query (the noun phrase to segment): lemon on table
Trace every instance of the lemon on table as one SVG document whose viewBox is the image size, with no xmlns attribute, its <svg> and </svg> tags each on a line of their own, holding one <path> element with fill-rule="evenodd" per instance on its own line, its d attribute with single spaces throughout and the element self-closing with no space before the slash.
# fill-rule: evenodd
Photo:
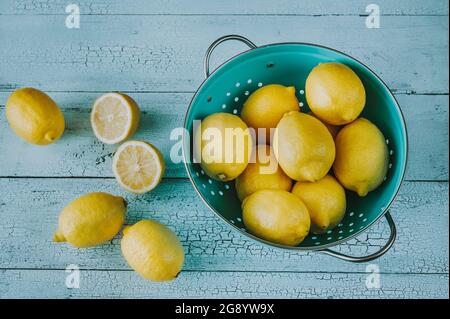
<svg viewBox="0 0 450 319">
<path fill-rule="evenodd" d="M 335 145 L 332 136 L 324 124 L 314 117 L 310 115 L 294 111 L 285 114 L 278 124 L 274 135 L 273 148 L 279 164 L 285 173 L 291 178 L 297 181 L 306 181 L 313 182 L 321 179 L 327 174 L 331 167 L 335 158 Z"/>
<path fill-rule="evenodd" d="M 359 196 L 364 197 L 369 192 L 377 188 L 383 181 L 388 170 L 388 164 L 389 158 L 388 149 L 382 132 L 371 122 L 364 118 L 359 118 L 342 129 L 337 136 L 336 141 L 336 160 L 333 166 L 335 175 L 342 185 L 347 189 L 357 192 Z"/>
<path fill-rule="evenodd" d="M 229 181 L 233 180 L 241 174 L 248 165 L 251 155 L 253 147 L 253 142 L 250 130 L 244 122 L 238 116 L 227 113 L 216 113 L 206 117 L 201 123 L 201 129 L 199 126 L 195 131 L 194 149 L 196 159 L 201 162 L 201 167 L 209 177 L 221 181 Z"/>
<path fill-rule="evenodd" d="M 65 128 L 65 123 L 63 114 L 57 104 L 47 95 L 42 91 L 32 88 L 22 88 L 13 92 L 9 97 L 6 103 L 6 115 L 10 126 L 17 135 L 29 143 L 39 145 L 47 145 L 53 143 L 61 137 Z"/>
<path fill-rule="evenodd" d="M 265 129 L 266 144 L 269 144 L 270 140 L 270 129 L 274 130 L 281 118 L 286 112 L 299 110 L 299 103 L 295 93 L 295 87 L 292 86 L 288 87 L 276 84 L 271 84 L 260 88 L 250 95 L 250 96 L 244 104 L 241 114 L 241 117 L 248 126 L 254 128 L 258 135 L 258 129 Z"/>
<path fill-rule="evenodd" d="M 307 77 L 305 89 L 308 104 L 314 114 L 323 121 L 333 125 L 342 125 L 347 124 L 355 120 L 361 114 L 366 102 L 366 93 L 362 82 L 355 72 L 346 65 L 339 63 L 332 62 L 330 63 L 322 63 L 315 67 Z"/>
<path fill-rule="evenodd" d="M 152 190 L 160 183 L 165 170 L 165 166 L 163 157 L 159 150 L 149 143 L 142 141 L 127 141 L 119 147 L 114 156 L 112 166 L 115 177 L 119 184 L 125 189 L 133 193 L 142 194 Z"/>
<path fill-rule="evenodd" d="M 184 252 L 181 244 L 175 233 L 166 226 L 155 221 L 149 220 L 142 220 L 135 224 L 124 229 L 124 235 L 121 241 L 121 247 L 122 253 L 128 263 L 138 274 L 147 279 L 155 281 L 168 281 L 176 278 L 181 271 L 184 260 Z"/>
<path fill-rule="evenodd" d="M 296 246 L 301 243 L 308 234 L 310 229 L 310 218 L 307 207 L 298 197 L 288 191 L 280 190 L 259 190 L 244 199 L 242 204 L 243 218 L 243 222 L 250 233 L 261 238 L 274 243 L 291 246 Z"/>
<path fill-rule="evenodd" d="M 132 136 L 135 132 L 138 126 L 140 114 L 139 108 L 136 102 L 130 97 L 122 93 L 114 93 L 116 92 L 103 95 L 96 100 L 93 106 L 91 114 L 91 123 L 94 133 L 99 140 L 107 144 L 116 144 L 121 142 Z"/>
<path fill-rule="evenodd" d="M 95 192 L 84 195 L 67 205 L 60 214 L 59 219 L 58 229 L 54 235 L 53 240 L 56 242 L 67 242 L 76 247 L 83 248 L 99 245 L 112 239 L 120 231 L 125 219 L 127 204 L 125 200 L 121 197 L 99 192 Z"/>
<path fill-rule="evenodd" d="M 335 178 L 330 175 L 328 175 L 316 182 L 297 182 L 292 189 L 292 193 L 300 198 L 304 203 L 308 209 L 311 219 L 311 228 L 314 233 L 324 233 L 328 230 L 332 229 L 338 225 L 344 217 L 346 209 L 346 197 L 344 189 Z"/>
<path fill-rule="evenodd" d="M 258 145 L 255 152 L 255 162 L 249 163 L 247 167 L 241 175 L 236 179 L 235 184 L 239 200 L 242 200 L 251 194 L 262 189 L 278 189 L 290 191 L 292 186 L 292 181 L 283 171 L 279 166 L 272 149 L 269 145 Z"/>
</svg>

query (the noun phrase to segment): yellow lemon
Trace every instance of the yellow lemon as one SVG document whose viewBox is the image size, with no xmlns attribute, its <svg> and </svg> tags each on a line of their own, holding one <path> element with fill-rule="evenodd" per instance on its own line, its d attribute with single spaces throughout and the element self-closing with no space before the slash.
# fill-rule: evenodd
<svg viewBox="0 0 450 319">
<path fill-rule="evenodd" d="M 251 133 L 248 127 L 238 116 L 226 113 L 216 113 L 206 117 L 201 124 L 201 128 L 198 128 L 195 133 L 195 149 L 197 161 L 201 159 L 201 166 L 208 176 L 214 179 L 222 181 L 228 181 L 233 180 L 241 174 L 247 166 L 251 156 L 253 143 Z"/>
<path fill-rule="evenodd" d="M 107 144 L 114 144 L 122 142 L 132 136 L 135 132 L 138 126 L 140 115 L 140 111 L 136 102 L 126 94 L 113 92 L 115 93 L 108 93 L 103 95 L 96 100 L 91 111 L 91 123 L 94 133 L 99 140 Z"/>
<path fill-rule="evenodd" d="M 255 162 L 249 163 L 247 167 L 241 175 L 236 179 L 235 184 L 238 197 L 241 201 L 249 195 L 259 190 L 266 189 L 278 189 L 290 191 L 292 186 L 292 181 L 282 170 L 279 166 L 271 147 L 267 145 L 260 145 L 256 147 Z"/>
<path fill-rule="evenodd" d="M 271 242 L 283 245 L 292 246 L 296 246 L 301 243 L 308 234 L 310 229 L 310 217 L 307 208 L 304 204 L 298 197 L 287 191 L 281 190 L 259 190 L 244 199 L 242 205 L 243 217 L 243 221 L 248 231 L 256 236 Z"/>
<path fill-rule="evenodd" d="M 343 64 L 334 63 L 324 63 L 320 64 L 313 69 L 307 77 L 305 89 L 308 104 L 314 114 L 323 121 L 333 125 L 341 125 L 349 123 L 355 120 L 361 114 L 366 102 L 366 94 L 363 84 L 360 79 L 352 69 Z"/>
<path fill-rule="evenodd" d="M 346 188 L 356 192 L 362 197 L 367 195 L 367 193 L 377 188 L 383 181 L 387 173 L 389 157 L 388 150 L 383 134 L 375 125 L 365 118 L 360 118 L 342 129 L 337 136 L 336 141 L 336 160 L 333 167 L 335 175 L 342 185 Z"/>
<path fill-rule="evenodd" d="M 330 229 L 332 229 L 338 225 L 344 217 L 346 209 L 346 197 L 344 189 L 333 176 L 328 175 L 316 182 L 297 182 L 292 189 L 292 193 L 298 196 L 304 203 L 307 207 L 311 218 L 311 227 L 314 233 L 323 233 Z"/>
<path fill-rule="evenodd" d="M 163 157 L 159 150 L 149 143 L 142 141 L 127 141 L 120 146 L 113 157 L 113 172 L 118 183 L 125 189 L 133 193 L 142 194 L 153 190 L 160 182 L 163 176 L 165 170 L 165 166 Z"/>
<path fill-rule="evenodd" d="M 323 123 L 314 117 L 300 112 L 290 112 L 285 114 L 279 123 L 275 131 L 273 148 L 279 164 L 285 173 L 291 178 L 297 181 L 306 181 L 313 182 L 321 179 L 327 174 L 331 167 L 335 158 L 335 147 L 333 139 L 330 133 Z"/>
<path fill-rule="evenodd" d="M 106 193 L 97 192 L 84 195 L 67 205 L 60 214 L 58 229 L 54 235 L 53 240 L 57 242 L 67 242 L 76 247 L 81 248 L 89 247 L 99 245 L 112 239 L 120 230 L 124 222 L 125 218 L 127 203 L 122 197 L 114 196 Z"/>
<path fill-rule="evenodd" d="M 10 95 L 6 103 L 6 115 L 10 126 L 17 135 L 29 143 L 39 145 L 47 145 L 53 143 L 61 137 L 65 128 L 65 123 L 63 114 L 57 104 L 47 95 L 43 92 L 33 88 L 23 88 L 17 90 Z"/>
<path fill-rule="evenodd" d="M 331 135 L 332 135 L 333 139 L 335 139 L 338 133 L 341 128 L 341 126 L 332 125 L 325 122 L 321 121 L 327 128 Z M 312 112 L 308 112 L 308 114 L 312 116 L 318 118 Z M 318 119 L 320 120 L 319 117 Z"/>
<path fill-rule="evenodd" d="M 265 129 L 266 144 L 269 144 L 270 138 L 270 129 L 274 130 L 281 118 L 286 112 L 299 110 L 299 102 L 296 97 L 295 92 L 295 87 L 292 86 L 288 87 L 276 84 L 271 84 L 260 88 L 250 95 L 250 96 L 244 104 L 241 114 L 242 118 L 247 125 L 255 129 L 256 133 L 258 133 L 258 129 Z M 262 138 L 259 135 L 258 138 Z"/>
<path fill-rule="evenodd" d="M 149 220 L 142 220 L 135 224 L 124 229 L 124 235 L 121 241 L 121 247 L 122 253 L 128 263 L 138 274 L 147 279 L 155 281 L 168 281 L 176 278 L 181 271 L 184 260 L 184 253 L 183 248 L 175 233 L 167 227 L 155 221 Z"/>
</svg>

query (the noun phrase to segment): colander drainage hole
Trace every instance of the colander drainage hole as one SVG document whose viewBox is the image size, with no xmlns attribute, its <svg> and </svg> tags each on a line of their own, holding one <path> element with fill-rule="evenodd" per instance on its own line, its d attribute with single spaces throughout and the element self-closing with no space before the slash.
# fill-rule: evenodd
<svg viewBox="0 0 450 319">
<path fill-rule="evenodd" d="M 247 82 L 249 84 L 253 83 L 252 82 L 252 79 L 248 79 Z"/>
<path fill-rule="evenodd" d="M 353 216 L 354 214 L 354 212 L 350 212 L 349 216 Z"/>
<path fill-rule="evenodd" d="M 245 91 L 244 95 L 245 94 L 247 96 L 251 93 L 249 91 Z"/>
<path fill-rule="evenodd" d="M 230 188 L 231 187 L 227 184 L 225 184 L 224 188 L 225 186 L 225 189 L 229 190 Z"/>
<path fill-rule="evenodd" d="M 299 91 L 299 92 L 302 96 L 305 92 L 303 89 Z"/>
<path fill-rule="evenodd" d="M 258 87 L 262 87 L 263 85 L 262 81 L 261 83 L 260 81 L 258 84 Z"/>
<path fill-rule="evenodd" d="M 239 100 L 239 97 L 235 97 L 234 100 L 236 102 L 240 101 Z"/>
<path fill-rule="evenodd" d="M 364 216 L 364 215 L 365 214 L 361 213 L 358 215 L 360 218 Z"/>
<path fill-rule="evenodd" d="M 233 114 L 237 114 L 238 113 L 237 109 L 234 109 L 233 112 Z"/>
<path fill-rule="evenodd" d="M 226 108 L 226 104 L 223 104 L 222 107 L 222 109 L 225 109 Z"/>
<path fill-rule="evenodd" d="M 302 103 L 301 101 L 299 104 L 300 107 L 303 107 L 304 105 L 303 101 Z"/>
<path fill-rule="evenodd" d="M 221 191 L 218 191 L 219 195 L 222 196 L 225 194 Z"/>
<path fill-rule="evenodd" d="M 230 96 L 231 94 L 232 93 L 228 92 L 227 91 L 226 96 Z"/>
<path fill-rule="evenodd" d="M 215 193 L 214 191 L 209 192 L 212 194 L 210 195 L 213 195 L 214 197 Z"/>
<path fill-rule="evenodd" d="M 238 81 L 235 85 L 236 87 L 240 87 L 240 83 Z"/>
</svg>

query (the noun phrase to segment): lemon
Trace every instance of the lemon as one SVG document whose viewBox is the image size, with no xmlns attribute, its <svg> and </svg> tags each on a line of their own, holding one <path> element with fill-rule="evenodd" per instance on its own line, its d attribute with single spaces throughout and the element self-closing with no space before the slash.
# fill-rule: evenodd
<svg viewBox="0 0 450 319">
<path fill-rule="evenodd" d="M 133 193 L 142 194 L 150 191 L 156 187 L 160 182 L 164 173 L 165 166 L 163 157 L 159 150 L 149 143 L 142 141 L 127 141 L 120 146 L 113 157 L 113 172 L 118 183 L 125 189 Z"/>
<path fill-rule="evenodd" d="M 288 87 L 276 84 L 271 84 L 260 88 L 250 95 L 250 96 L 244 104 L 241 114 L 241 117 L 248 126 L 254 128 L 257 134 L 259 129 L 265 129 L 266 142 L 269 143 L 270 139 L 270 129 L 274 130 L 281 118 L 286 112 L 299 110 L 299 102 L 295 94 L 295 87 L 292 86 Z"/>
<path fill-rule="evenodd" d="M 335 125 L 341 125 L 349 123 L 355 120 L 361 114 L 366 102 L 366 94 L 363 84 L 360 79 L 352 69 L 343 64 L 331 62 L 333 63 L 324 63 L 320 64 L 313 69 L 307 77 L 305 89 L 307 101 L 313 113 L 324 122 Z"/>
<path fill-rule="evenodd" d="M 65 123 L 63 114 L 57 104 L 47 95 L 42 91 L 32 88 L 22 88 L 13 92 L 9 97 L 6 103 L 6 115 L 10 126 L 17 135 L 29 143 L 39 145 L 47 145 L 53 143 L 61 137 L 65 128 Z"/>
<path fill-rule="evenodd" d="M 152 220 L 142 220 L 135 224 L 124 229 L 124 235 L 121 241 L 121 247 L 122 253 L 128 263 L 138 274 L 147 279 L 155 281 L 167 281 L 176 278 L 180 272 L 182 268 L 184 260 L 184 252 L 181 244 L 174 232 L 164 225 Z"/>
<path fill-rule="evenodd" d="M 310 229 L 310 217 L 307 208 L 304 204 L 298 197 L 287 191 L 281 190 L 260 190 L 245 198 L 242 204 L 243 221 L 249 232 L 261 238 L 274 243 L 291 246 L 296 246 L 301 243 L 308 234 Z"/>
<path fill-rule="evenodd" d="M 235 184 L 238 197 L 241 201 L 249 195 L 261 189 L 278 189 L 290 191 L 292 186 L 292 181 L 282 170 L 279 166 L 271 147 L 267 145 L 260 145 L 256 147 L 255 162 L 249 163 L 247 167 L 241 175 L 236 179 Z"/>
<path fill-rule="evenodd" d="M 335 158 L 335 147 L 333 139 L 330 133 L 323 123 L 314 117 L 303 113 L 293 111 L 285 114 L 279 123 L 275 131 L 273 148 L 279 164 L 285 173 L 291 178 L 297 181 L 307 181 L 312 182 L 317 181 L 324 177 L 330 169 Z"/>
<path fill-rule="evenodd" d="M 135 101 L 130 97 L 122 93 L 117 93 L 108 93 L 103 95 L 96 100 L 91 111 L 91 123 L 95 136 L 104 143 L 109 144 L 117 144 L 131 137 L 135 132 L 138 126 L 140 115 L 139 107 Z"/>
<path fill-rule="evenodd" d="M 372 123 L 368 119 L 360 118 L 342 129 L 337 136 L 336 141 L 336 160 L 333 167 L 335 175 L 342 185 L 348 189 L 357 192 L 359 196 L 364 197 L 369 192 L 377 188 L 383 181 L 387 173 L 389 156 L 385 139 L 381 131 Z"/>
<path fill-rule="evenodd" d="M 333 139 L 335 139 L 338 133 L 341 128 L 341 126 L 332 125 L 325 122 L 321 121 L 327 128 L 331 135 L 332 135 Z M 312 112 L 308 112 L 308 114 L 316 118 L 318 118 Z M 319 117 L 318 119 L 320 120 Z"/>
<path fill-rule="evenodd" d="M 53 240 L 57 242 L 67 242 L 76 247 L 81 248 L 89 247 L 98 245 L 110 240 L 119 232 L 124 222 L 125 218 L 127 204 L 123 198 L 105 193 L 96 192 L 84 195 L 72 202 L 61 211 L 59 218 L 59 222 L 58 229 L 54 235 Z"/>
<path fill-rule="evenodd" d="M 311 227 L 314 233 L 324 233 L 328 230 L 332 229 L 338 225 L 344 217 L 346 209 L 346 196 L 343 188 L 334 177 L 328 175 L 316 182 L 297 182 L 292 189 L 292 193 L 298 196 L 304 203 L 308 209 L 311 219 Z"/>
<path fill-rule="evenodd" d="M 195 144 L 194 148 L 196 153 L 197 160 L 201 161 L 201 166 L 208 176 L 219 181 L 228 181 L 233 180 L 241 174 L 247 166 L 251 156 L 253 144 L 251 133 L 248 127 L 238 116 L 227 113 L 216 113 L 206 117 L 201 123 L 201 127 L 197 128 L 195 132 Z"/>
</svg>

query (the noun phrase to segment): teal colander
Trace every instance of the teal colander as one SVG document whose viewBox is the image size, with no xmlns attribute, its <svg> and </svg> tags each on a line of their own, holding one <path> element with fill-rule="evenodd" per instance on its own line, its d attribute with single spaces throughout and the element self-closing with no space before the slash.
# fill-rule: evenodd
<svg viewBox="0 0 450 319">
<path fill-rule="evenodd" d="M 209 208 L 236 230 L 258 242 L 285 249 L 304 251 L 319 251 L 351 262 L 366 262 L 379 257 L 389 250 L 395 241 L 396 233 L 395 224 L 388 210 L 400 188 L 405 173 L 407 158 L 407 135 L 405 122 L 400 108 L 393 95 L 383 81 L 365 65 L 351 57 L 335 50 L 318 45 L 303 43 L 278 43 L 258 47 L 246 38 L 236 35 L 228 35 L 218 39 L 208 48 L 204 63 L 206 78 L 192 99 L 185 118 L 185 130 L 191 134 L 185 134 L 183 140 L 183 154 L 188 175 L 197 192 Z M 386 179 L 380 187 L 362 199 L 352 192 L 347 192 L 347 209 L 344 219 L 336 228 L 321 235 L 310 234 L 299 246 L 293 247 L 274 244 L 254 236 L 246 231 L 242 219 L 242 213 L 233 182 L 221 182 L 209 178 L 198 164 L 193 162 L 191 153 L 193 120 L 201 120 L 212 113 L 225 112 L 239 115 L 243 104 L 248 96 L 259 87 L 269 84 L 281 84 L 287 86 L 295 85 L 302 110 L 309 110 L 304 93 L 305 81 L 311 69 L 320 63 L 332 61 L 340 62 L 352 68 L 362 80 L 366 89 L 367 101 L 362 116 L 369 119 L 378 126 L 385 135 L 390 154 L 389 170 Z M 383 216 L 387 218 L 391 233 L 388 242 L 378 251 L 368 256 L 358 257 L 350 256 L 328 249 L 331 247 L 343 243 L 365 231 Z M 212 52 L 219 44 L 231 40 L 242 41 L 251 49 L 235 56 L 220 66 L 211 75 L 209 69 L 209 60 Z"/>
</svg>

